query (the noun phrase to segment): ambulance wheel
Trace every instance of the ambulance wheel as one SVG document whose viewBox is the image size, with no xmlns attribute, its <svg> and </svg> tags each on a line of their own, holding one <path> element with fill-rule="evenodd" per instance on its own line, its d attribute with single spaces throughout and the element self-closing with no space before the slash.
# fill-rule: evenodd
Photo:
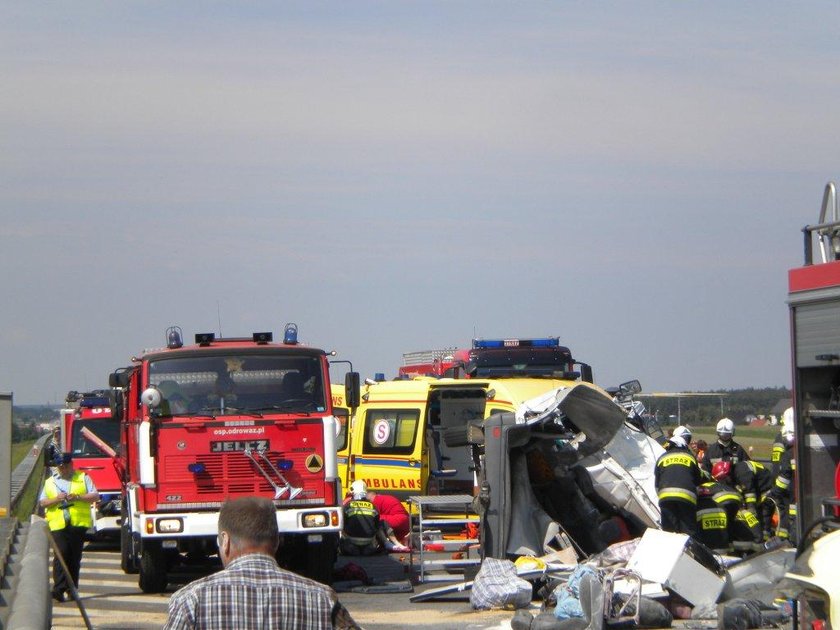
<svg viewBox="0 0 840 630">
<path fill-rule="evenodd" d="M 120 531 L 121 563 L 122 570 L 127 574 L 138 574 L 137 559 L 134 550 L 132 535 L 129 529 L 125 526 L 121 526 Z"/>
<path fill-rule="evenodd" d="M 337 559 L 338 545 L 338 537 L 333 535 L 324 534 L 323 539 L 320 543 L 310 543 L 305 546 L 306 551 L 303 569 L 303 575 L 326 585 L 332 585 L 334 568 Z"/>
<path fill-rule="evenodd" d="M 168 582 L 167 575 L 167 564 L 165 554 L 159 542 L 150 542 L 143 543 L 140 560 L 139 579 L 139 586 L 144 593 L 159 593 L 165 591 Z"/>
</svg>

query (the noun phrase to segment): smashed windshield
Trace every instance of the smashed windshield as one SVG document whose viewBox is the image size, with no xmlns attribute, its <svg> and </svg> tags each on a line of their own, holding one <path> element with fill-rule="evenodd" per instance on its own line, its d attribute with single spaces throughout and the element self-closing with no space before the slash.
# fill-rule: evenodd
<svg viewBox="0 0 840 630">
<path fill-rule="evenodd" d="M 197 357 L 169 358 L 149 362 L 149 385 L 157 387 L 161 394 L 162 402 L 158 411 L 162 415 L 261 415 L 265 413 L 303 413 L 320 412 L 326 410 L 323 373 L 319 357 L 265 354 L 238 354 L 212 355 Z"/>
</svg>

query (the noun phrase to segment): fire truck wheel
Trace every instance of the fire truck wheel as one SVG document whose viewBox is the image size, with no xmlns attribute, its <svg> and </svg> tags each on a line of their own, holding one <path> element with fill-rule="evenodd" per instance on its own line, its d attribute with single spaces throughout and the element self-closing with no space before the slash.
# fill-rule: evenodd
<svg viewBox="0 0 840 630">
<path fill-rule="evenodd" d="M 138 570 L 137 565 L 137 560 L 134 548 L 131 532 L 126 526 L 121 526 L 120 531 L 121 565 L 122 570 L 127 574 L 137 574 Z"/>
<path fill-rule="evenodd" d="M 306 549 L 305 560 L 305 565 L 303 572 L 305 576 L 324 584 L 331 585 L 333 580 L 334 565 L 337 559 L 337 552 L 338 542 L 336 537 L 325 535 L 323 541 L 319 544 L 308 544 Z"/>
<path fill-rule="evenodd" d="M 146 542 L 143 545 L 140 561 L 139 578 L 139 586 L 144 593 L 159 593 L 165 591 L 168 582 L 167 575 L 167 564 L 165 555 L 160 543 L 154 542 Z"/>
</svg>

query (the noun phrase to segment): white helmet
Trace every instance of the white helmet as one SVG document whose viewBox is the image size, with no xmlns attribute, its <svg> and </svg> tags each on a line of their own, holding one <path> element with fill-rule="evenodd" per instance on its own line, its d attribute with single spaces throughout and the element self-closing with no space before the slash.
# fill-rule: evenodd
<svg viewBox="0 0 840 630">
<path fill-rule="evenodd" d="M 792 421 L 790 424 L 785 423 L 781 428 L 781 435 L 782 439 L 785 444 L 791 444 L 794 439 L 794 429 Z"/>
<path fill-rule="evenodd" d="M 782 414 L 781 424 L 784 426 L 793 426 L 794 418 L 794 412 L 792 407 L 788 407 Z"/>
<path fill-rule="evenodd" d="M 365 498 L 367 493 L 366 483 L 362 480 L 355 480 L 351 485 L 350 489 L 354 499 L 359 500 Z"/>
<path fill-rule="evenodd" d="M 734 424 L 732 420 L 728 418 L 723 418 L 717 423 L 716 430 L 717 434 L 721 437 L 725 436 L 730 437 L 734 434 Z"/>
<path fill-rule="evenodd" d="M 678 437 L 683 439 L 686 444 L 690 442 L 692 438 L 692 434 L 690 429 L 686 426 L 680 425 L 675 428 L 672 433 L 672 437 Z"/>
</svg>

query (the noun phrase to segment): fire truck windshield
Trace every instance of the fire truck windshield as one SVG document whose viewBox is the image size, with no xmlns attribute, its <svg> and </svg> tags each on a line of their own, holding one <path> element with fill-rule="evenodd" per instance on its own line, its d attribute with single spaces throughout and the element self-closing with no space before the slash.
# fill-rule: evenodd
<svg viewBox="0 0 840 630">
<path fill-rule="evenodd" d="M 548 348 L 540 348 L 524 347 L 471 350 L 469 356 L 469 362 L 467 368 L 472 377 L 486 378 L 518 376 L 564 378 L 573 378 L 574 361 L 569 350 L 563 346 Z"/>
<path fill-rule="evenodd" d="M 94 441 L 88 440 L 82 433 L 83 428 L 87 429 L 113 449 L 117 449 L 119 445 L 119 430 L 120 426 L 118 420 L 76 420 L 73 424 L 71 439 L 71 448 L 73 456 L 79 458 L 108 456 L 95 445 Z"/>
<path fill-rule="evenodd" d="M 321 363 L 317 357 L 267 353 L 253 354 L 242 353 L 170 358 L 151 361 L 149 365 L 149 385 L 157 387 L 161 394 L 162 401 L 158 413 L 165 416 L 209 414 L 215 416 L 221 415 L 260 414 L 276 410 L 282 413 L 305 413 L 326 411 L 323 373 Z"/>
</svg>

